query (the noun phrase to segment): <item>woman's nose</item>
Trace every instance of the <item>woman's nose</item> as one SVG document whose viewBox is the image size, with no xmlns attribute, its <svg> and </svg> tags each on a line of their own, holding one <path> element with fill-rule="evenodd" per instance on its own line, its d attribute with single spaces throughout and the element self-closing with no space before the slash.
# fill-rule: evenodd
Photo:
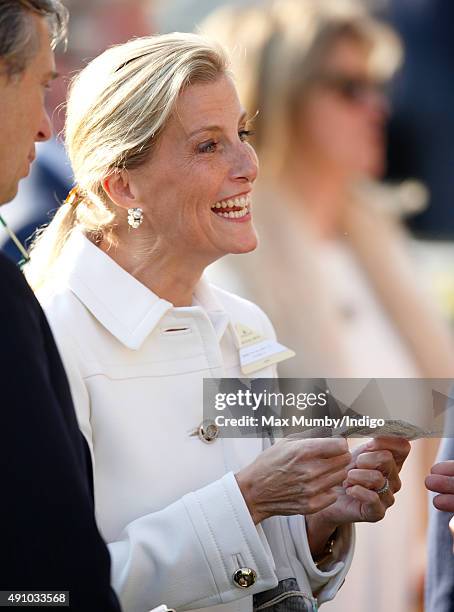
<svg viewBox="0 0 454 612">
<path fill-rule="evenodd" d="M 246 143 L 242 142 L 234 157 L 233 164 L 232 173 L 234 180 L 239 180 L 252 183 L 256 180 L 258 172 L 258 158 L 252 146 Z"/>
</svg>

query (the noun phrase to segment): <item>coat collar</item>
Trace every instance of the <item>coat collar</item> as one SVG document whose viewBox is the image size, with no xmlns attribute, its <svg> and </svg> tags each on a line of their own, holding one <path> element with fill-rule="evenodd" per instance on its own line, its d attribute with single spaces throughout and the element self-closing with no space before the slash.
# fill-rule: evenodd
<svg viewBox="0 0 454 612">
<path fill-rule="evenodd" d="M 67 281 L 69 288 L 100 323 L 126 347 L 138 351 L 145 340 L 164 316 L 171 311 L 192 315 L 197 308 L 204 310 L 214 326 L 218 340 L 222 337 L 230 321 L 229 317 L 208 282 L 203 279 L 197 285 L 194 294 L 194 304 L 190 307 L 175 308 L 172 303 L 159 297 L 122 268 L 110 257 L 80 232 L 75 231 L 69 239 L 65 252 L 69 271 Z"/>
</svg>

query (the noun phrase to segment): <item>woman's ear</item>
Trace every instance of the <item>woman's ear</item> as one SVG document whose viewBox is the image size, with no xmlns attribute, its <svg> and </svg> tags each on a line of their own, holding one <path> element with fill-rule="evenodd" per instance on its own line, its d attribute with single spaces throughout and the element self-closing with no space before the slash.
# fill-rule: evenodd
<svg viewBox="0 0 454 612">
<path fill-rule="evenodd" d="M 105 179 L 102 184 L 104 190 L 109 197 L 116 205 L 125 209 L 136 207 L 136 199 L 132 190 L 128 173 L 126 170 L 122 170 L 113 174 Z"/>
</svg>

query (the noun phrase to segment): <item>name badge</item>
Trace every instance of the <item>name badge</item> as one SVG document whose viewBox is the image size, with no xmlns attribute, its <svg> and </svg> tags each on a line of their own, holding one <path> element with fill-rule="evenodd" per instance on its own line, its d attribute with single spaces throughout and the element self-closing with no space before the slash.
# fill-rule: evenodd
<svg viewBox="0 0 454 612">
<path fill-rule="evenodd" d="M 267 339 L 258 332 L 242 324 L 236 324 L 235 327 L 239 344 L 239 353 L 241 370 L 243 374 L 248 375 L 252 373 L 295 356 L 295 352 L 274 340 Z"/>
</svg>

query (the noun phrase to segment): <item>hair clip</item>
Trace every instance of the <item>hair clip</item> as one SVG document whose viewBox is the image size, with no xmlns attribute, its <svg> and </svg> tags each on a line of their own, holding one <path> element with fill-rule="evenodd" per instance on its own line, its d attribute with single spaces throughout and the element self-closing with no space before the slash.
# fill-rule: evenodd
<svg viewBox="0 0 454 612">
<path fill-rule="evenodd" d="M 128 59 L 115 69 L 115 73 L 119 71 L 128 65 L 132 62 L 147 56 L 151 54 L 153 52 L 149 51 L 138 56 Z"/>
<path fill-rule="evenodd" d="M 77 206 L 77 205 L 81 200 L 81 198 L 78 186 L 76 186 L 71 189 L 66 198 L 64 202 L 64 204 L 68 204 L 71 206 Z"/>
</svg>

